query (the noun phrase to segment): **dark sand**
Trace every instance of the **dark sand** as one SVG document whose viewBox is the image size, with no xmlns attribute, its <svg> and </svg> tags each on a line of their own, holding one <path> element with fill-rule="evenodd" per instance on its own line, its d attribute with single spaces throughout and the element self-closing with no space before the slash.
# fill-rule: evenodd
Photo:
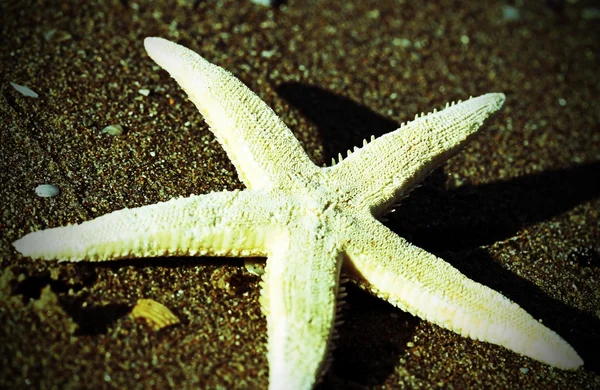
<svg viewBox="0 0 600 390">
<path fill-rule="evenodd" d="M 18 256 L 10 243 L 30 231 L 84 221 L 121 208 L 150 204 L 177 196 L 242 187 L 230 162 L 183 91 L 143 51 L 143 37 L 160 36 L 182 43 L 237 75 L 285 120 L 317 163 L 323 163 L 366 138 L 396 129 L 399 123 L 451 101 L 498 90 L 507 94 L 506 104 L 463 152 L 433 173 L 386 223 L 391 229 L 444 258 L 472 278 L 505 294 L 568 340 L 587 363 L 576 372 L 562 371 L 495 346 L 464 338 L 405 313 L 356 289 L 350 289 L 334 360 L 321 388 L 479 387 L 494 388 L 600 388 L 600 224 L 600 143 L 599 10 L 592 1 L 538 1 L 507 9 L 508 2 L 480 2 L 338 1 L 293 1 L 275 10 L 244 1 L 204 1 L 190 2 L 81 2 L 30 1 L 2 2 L 0 129 L 1 268 L 0 283 L 0 388 L 263 388 L 267 386 L 265 322 L 259 307 L 259 277 L 249 274 L 239 259 L 188 258 L 131 260 L 108 264 L 35 262 Z M 151 298 L 169 307 L 183 323 L 157 331 L 127 313 L 139 298 Z M 41 183 L 55 184 L 62 192 L 54 198 L 38 198 L 33 189 Z M 24 97 L 10 86 L 9 82 L 30 86 L 40 98 Z M 99 133 L 109 124 L 122 124 L 126 131 L 118 137 Z"/>
</svg>

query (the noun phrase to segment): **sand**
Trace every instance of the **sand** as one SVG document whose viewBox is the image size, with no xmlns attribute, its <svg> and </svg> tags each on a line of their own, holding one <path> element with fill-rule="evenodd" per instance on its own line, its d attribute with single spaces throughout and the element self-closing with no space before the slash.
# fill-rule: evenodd
<svg viewBox="0 0 600 390">
<path fill-rule="evenodd" d="M 569 341 L 587 363 L 575 372 L 559 370 L 492 345 L 467 339 L 414 317 L 351 287 L 332 366 L 319 388 L 600 388 L 600 291 L 600 193 L 599 10 L 589 1 L 505 2 L 294 1 L 272 8 L 241 1 L 151 2 L 3 2 L 0 110 L 0 269 L 0 388 L 263 388 L 267 387 L 266 325 L 259 306 L 260 278 L 248 272 L 240 259 L 193 258 L 132 260 L 109 263 L 44 263 L 20 257 L 9 244 L 30 231 L 84 221 L 118 209 L 146 205 L 178 196 L 242 187 L 232 165 L 183 91 L 143 51 L 143 37 L 162 36 L 187 46 L 235 74 L 271 106 L 291 128 L 316 163 L 322 164 L 367 138 L 396 129 L 400 123 L 452 101 L 496 90 L 508 96 L 503 110 L 491 119 L 465 150 L 433 173 L 385 223 L 391 229 L 452 263 L 471 278 L 504 293 Z M 129 314 L 138 299 L 151 299 L 168 307 L 181 323 L 158 330 Z M 55 197 L 37 197 L 35 187 L 51 183 L 61 191 Z M 38 97 L 23 96 L 9 82 L 29 87 Z M 108 125 L 122 125 L 122 135 L 101 131 Z"/>
</svg>

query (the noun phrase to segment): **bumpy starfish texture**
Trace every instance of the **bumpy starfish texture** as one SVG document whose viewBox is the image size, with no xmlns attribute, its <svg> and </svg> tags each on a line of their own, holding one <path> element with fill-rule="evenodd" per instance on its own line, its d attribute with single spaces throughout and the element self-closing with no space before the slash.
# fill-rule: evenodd
<svg viewBox="0 0 600 390">
<path fill-rule="evenodd" d="M 491 93 L 446 107 L 441 111 L 419 116 L 399 129 L 363 145 L 335 166 L 320 168 L 311 161 L 289 129 L 264 102 L 229 72 L 209 63 L 197 54 L 179 45 L 160 38 L 147 38 L 144 45 L 150 56 L 177 80 L 203 115 L 233 163 L 247 190 L 218 192 L 178 199 L 138 208 L 120 210 L 83 223 L 30 233 L 13 244 L 18 251 L 30 258 L 98 261 L 159 256 L 267 256 L 260 306 L 267 318 L 269 378 L 271 388 L 311 388 L 326 369 L 335 332 L 340 297 L 344 295 L 339 279 L 343 263 L 361 287 L 404 310 L 462 335 L 500 345 L 519 353 L 563 369 L 575 369 L 584 363 L 576 352 L 556 333 L 542 325 L 517 305 L 498 293 L 469 279 L 441 259 L 407 242 L 375 219 L 411 190 L 430 171 L 458 151 L 477 130 L 486 118 L 501 107 L 505 98 L 502 93 Z"/>
</svg>

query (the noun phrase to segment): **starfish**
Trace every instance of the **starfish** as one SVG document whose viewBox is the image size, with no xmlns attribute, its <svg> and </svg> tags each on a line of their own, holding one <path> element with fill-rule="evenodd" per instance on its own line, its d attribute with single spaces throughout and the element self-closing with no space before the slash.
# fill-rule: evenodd
<svg viewBox="0 0 600 390">
<path fill-rule="evenodd" d="M 94 261 L 165 256 L 214 256 L 267 257 L 262 283 L 261 307 L 267 319 L 269 378 L 269 388 L 308 389 L 318 382 L 327 368 L 339 318 L 339 304 L 345 295 L 339 281 L 342 264 L 359 286 L 399 308 L 461 335 L 503 346 L 518 353 L 563 369 L 576 369 L 584 363 L 568 343 L 501 294 L 469 279 L 443 260 L 399 237 L 376 219 L 414 188 L 429 172 L 458 151 L 476 132 L 487 117 L 501 108 L 506 97 L 501 93 L 491 93 L 456 104 L 447 104 L 445 109 L 416 117 L 396 130 L 364 144 L 330 167 L 319 167 L 312 162 L 290 130 L 264 102 L 229 72 L 208 62 L 193 51 L 162 38 L 146 38 L 145 47 L 150 57 L 173 76 L 195 104 L 232 161 L 246 189 L 195 195 L 137 208 L 120 210 L 83 223 L 33 232 L 14 242 L 14 246 L 22 255 L 37 259 L 69 261 Z"/>
</svg>

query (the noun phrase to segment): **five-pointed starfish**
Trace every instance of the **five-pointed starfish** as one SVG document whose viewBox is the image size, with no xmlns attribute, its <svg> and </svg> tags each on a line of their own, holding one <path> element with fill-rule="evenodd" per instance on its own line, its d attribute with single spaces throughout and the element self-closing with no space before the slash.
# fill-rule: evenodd
<svg viewBox="0 0 600 390">
<path fill-rule="evenodd" d="M 25 256 L 43 259 L 103 261 L 122 258 L 164 256 L 263 256 L 268 258 L 260 304 L 267 318 L 269 376 L 270 388 L 311 388 L 326 369 L 336 321 L 338 298 L 343 294 L 338 284 L 343 262 L 362 288 L 406 311 L 465 336 L 497 344 L 527 356 L 564 369 L 575 369 L 583 363 L 575 351 L 557 334 L 542 325 L 517 305 L 498 293 L 469 279 L 441 259 L 405 241 L 375 219 L 410 191 L 431 170 L 458 151 L 489 115 L 501 107 L 505 99 L 502 93 L 490 93 L 416 118 L 399 129 L 363 145 L 338 164 L 321 168 L 312 163 L 293 134 L 269 107 L 228 71 L 209 63 L 197 54 L 179 45 L 160 38 L 147 38 L 144 45 L 150 56 L 177 80 L 203 115 L 235 166 L 247 190 L 205 194 L 132 209 L 120 210 L 84 223 L 30 233 L 13 244 Z"/>
</svg>

